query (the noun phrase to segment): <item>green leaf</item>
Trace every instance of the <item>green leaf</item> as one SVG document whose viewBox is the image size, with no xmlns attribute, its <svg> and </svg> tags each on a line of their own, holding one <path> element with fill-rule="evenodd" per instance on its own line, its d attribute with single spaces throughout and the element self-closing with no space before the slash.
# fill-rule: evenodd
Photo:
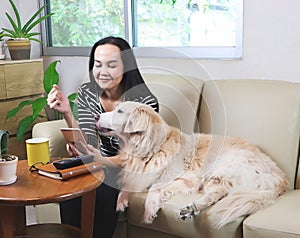
<svg viewBox="0 0 300 238">
<path fill-rule="evenodd" d="M 1 28 L 6 32 L 8 32 L 1 35 L 10 37 L 12 35 L 16 35 L 16 32 L 13 30 L 12 30 L 5 28 Z M 8 33 L 9 33 L 9 35 L 5 35 Z"/>
<path fill-rule="evenodd" d="M 17 130 L 17 135 L 18 141 L 22 141 L 23 139 L 24 133 L 29 130 L 30 127 L 33 123 L 37 117 L 38 116 L 30 116 L 23 118 L 19 124 Z"/>
<path fill-rule="evenodd" d="M 28 32 L 33 28 L 31 27 L 30 29 L 28 28 L 31 23 L 33 22 L 36 17 L 38 17 L 38 16 L 41 12 L 46 6 L 45 4 L 44 6 L 43 6 L 36 12 L 35 13 L 26 23 L 23 27 L 22 30 L 22 31 L 26 31 Z"/>
<path fill-rule="evenodd" d="M 16 108 L 12 109 L 11 110 L 7 112 L 5 121 L 9 118 L 13 117 L 25 106 L 30 105 L 35 101 L 33 100 L 27 100 L 20 102 L 18 106 Z"/>
<path fill-rule="evenodd" d="M 45 97 L 40 97 L 42 98 L 37 98 L 32 104 L 33 117 L 34 116 L 38 116 L 43 109 L 44 109 L 47 104 L 47 98 Z"/>
<path fill-rule="evenodd" d="M 5 13 L 14 30 L 17 35 L 21 34 L 21 29 L 19 29 L 17 25 L 15 23 L 12 17 L 7 13 Z M 1 28 L 4 30 L 6 29 Z"/>
<path fill-rule="evenodd" d="M 76 103 L 72 101 L 71 103 L 70 101 L 70 106 L 74 117 L 78 122 L 78 107 Z"/>
<path fill-rule="evenodd" d="M 40 18 L 35 21 L 30 25 L 29 24 L 28 28 L 25 28 L 25 25 L 22 29 L 22 31 L 27 32 L 28 32 L 38 24 L 47 18 L 54 14 L 55 13 L 51 13 L 49 14 L 48 14 Z"/>
<path fill-rule="evenodd" d="M 44 74 L 44 82 L 43 80 L 44 85 L 44 89 L 46 93 L 49 93 L 51 90 L 54 84 L 58 84 L 59 80 L 59 75 L 56 70 L 56 66 L 59 61 L 60 64 L 60 60 L 55 60 L 57 61 L 54 61 L 49 65 Z"/>
<path fill-rule="evenodd" d="M 10 3 L 12 7 L 15 14 L 15 16 L 17 20 L 18 27 L 17 27 L 20 31 L 21 29 L 21 21 L 19 13 L 13 1 L 11 0 L 9 0 Z"/>
<path fill-rule="evenodd" d="M 41 44 L 42 44 L 44 43 L 39 40 L 34 38 L 29 37 L 31 38 L 28 38 L 28 40 L 35 41 Z"/>
<path fill-rule="evenodd" d="M 38 32 L 33 32 L 25 35 L 28 37 L 30 37 L 35 36 L 41 34 Z"/>
<path fill-rule="evenodd" d="M 77 103 L 74 102 L 74 101 L 77 97 L 78 94 L 77 93 L 73 93 L 69 95 L 68 98 L 73 115 L 74 116 L 77 121 L 78 119 L 78 108 Z"/>
<path fill-rule="evenodd" d="M 73 93 L 68 96 L 69 101 L 74 101 L 77 97 L 77 93 Z"/>
</svg>

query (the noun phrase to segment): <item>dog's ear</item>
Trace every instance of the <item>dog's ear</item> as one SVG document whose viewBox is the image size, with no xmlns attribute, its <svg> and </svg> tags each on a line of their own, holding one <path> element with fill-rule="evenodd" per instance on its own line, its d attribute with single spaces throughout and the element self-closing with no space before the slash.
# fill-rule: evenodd
<svg viewBox="0 0 300 238">
<path fill-rule="evenodd" d="M 126 133 L 132 133 L 146 131 L 149 126 L 150 120 L 151 120 L 151 116 L 149 110 L 146 108 L 142 106 L 137 108 L 129 115 L 129 116 L 128 120 L 125 126 L 124 131 Z"/>
</svg>

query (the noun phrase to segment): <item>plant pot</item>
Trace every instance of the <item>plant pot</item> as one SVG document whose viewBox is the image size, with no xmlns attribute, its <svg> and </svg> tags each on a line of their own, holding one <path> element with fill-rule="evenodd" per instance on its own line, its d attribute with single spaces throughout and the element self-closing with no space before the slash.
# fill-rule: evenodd
<svg viewBox="0 0 300 238">
<path fill-rule="evenodd" d="M 30 59 L 31 45 L 30 40 L 24 39 L 9 39 L 8 41 L 7 39 L 7 44 L 11 58 L 11 60 L 17 60 Z"/>
<path fill-rule="evenodd" d="M 4 48 L 4 41 L 2 40 L 0 40 L 0 60 L 3 59 L 5 59 Z"/>
<path fill-rule="evenodd" d="M 13 155 L 3 154 L 4 155 L 0 155 L 0 185 L 6 185 L 11 184 L 15 182 L 17 178 L 16 174 L 17 168 L 18 157 Z"/>
</svg>

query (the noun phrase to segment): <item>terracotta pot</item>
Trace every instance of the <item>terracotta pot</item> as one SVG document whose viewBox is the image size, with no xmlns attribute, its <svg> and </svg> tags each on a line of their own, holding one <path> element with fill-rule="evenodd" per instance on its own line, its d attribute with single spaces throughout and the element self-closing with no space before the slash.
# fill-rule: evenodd
<svg viewBox="0 0 300 238">
<path fill-rule="evenodd" d="M 24 39 L 9 39 L 8 41 L 7 39 L 7 44 L 11 58 L 11 60 L 17 60 L 28 59 L 30 58 L 31 46 L 30 40 Z"/>
</svg>

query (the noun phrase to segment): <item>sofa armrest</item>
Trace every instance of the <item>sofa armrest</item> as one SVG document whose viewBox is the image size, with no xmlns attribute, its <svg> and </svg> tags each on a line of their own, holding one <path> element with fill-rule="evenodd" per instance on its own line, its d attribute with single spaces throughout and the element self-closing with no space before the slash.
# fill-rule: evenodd
<svg viewBox="0 0 300 238">
<path fill-rule="evenodd" d="M 290 237 L 300 237 L 300 229 L 299 225 L 300 215 L 300 206 L 299 202 L 300 198 L 300 190 L 298 189 L 286 193 L 279 197 L 274 204 L 261 210 L 250 216 L 244 220 L 243 229 L 243 238 L 260 237 L 271 237 L 275 238 Z"/>
<path fill-rule="evenodd" d="M 50 158 L 52 158 L 64 156 L 68 156 L 68 154 L 66 150 L 66 142 L 61 132 L 60 133 L 60 128 L 65 127 L 67 127 L 65 120 L 53 120 L 55 121 L 51 121 L 41 122 L 34 125 L 32 131 L 32 137 L 40 137 L 49 138 L 49 144 Z"/>
</svg>

